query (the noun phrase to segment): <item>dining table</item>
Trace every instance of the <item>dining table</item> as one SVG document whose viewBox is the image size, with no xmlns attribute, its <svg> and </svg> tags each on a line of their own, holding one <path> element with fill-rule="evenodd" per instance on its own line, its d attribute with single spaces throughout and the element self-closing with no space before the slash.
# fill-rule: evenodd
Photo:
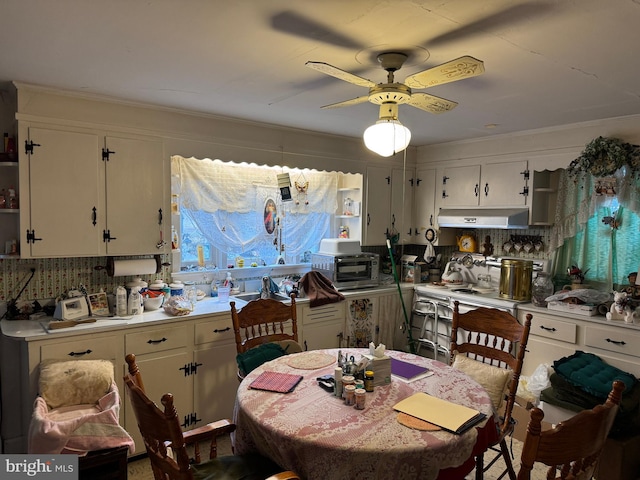
<svg viewBox="0 0 640 480">
<path fill-rule="evenodd" d="M 265 363 L 248 374 L 239 385 L 234 411 L 234 421 L 237 427 L 232 437 L 235 454 L 259 453 L 270 458 L 283 468 L 293 470 L 306 480 L 355 480 L 394 479 L 461 480 L 474 469 L 474 456 L 483 452 L 497 439 L 496 416 L 492 402 L 486 390 L 464 373 L 442 362 L 402 351 L 386 351 L 387 356 L 429 369 L 429 375 L 408 382 L 392 374 L 388 384 L 375 386 L 372 392 L 366 392 L 364 409 L 358 409 L 319 386 L 318 377 L 334 373 L 340 354 L 360 360 L 370 349 L 349 348 L 307 351 L 283 356 Z M 417 392 L 423 392 L 441 399 L 474 409 L 486 416 L 482 421 L 459 435 L 428 424 L 413 425 L 400 416 L 394 405 Z M 302 376 L 302 380 L 288 393 L 259 390 L 249 386 L 265 372 L 277 372 Z"/>
</svg>

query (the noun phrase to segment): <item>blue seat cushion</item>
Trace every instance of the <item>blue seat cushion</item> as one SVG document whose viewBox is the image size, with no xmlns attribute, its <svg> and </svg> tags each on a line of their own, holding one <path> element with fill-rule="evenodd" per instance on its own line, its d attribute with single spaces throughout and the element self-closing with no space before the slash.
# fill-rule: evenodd
<svg viewBox="0 0 640 480">
<path fill-rule="evenodd" d="M 573 385 L 578 387 L 598 398 L 605 399 L 611 391 L 613 382 L 620 379 L 625 385 L 625 392 L 630 392 L 638 380 L 632 375 L 606 363 L 599 357 L 593 354 L 580 351 L 576 351 L 573 355 L 554 361 L 553 367 L 555 371 Z"/>
</svg>

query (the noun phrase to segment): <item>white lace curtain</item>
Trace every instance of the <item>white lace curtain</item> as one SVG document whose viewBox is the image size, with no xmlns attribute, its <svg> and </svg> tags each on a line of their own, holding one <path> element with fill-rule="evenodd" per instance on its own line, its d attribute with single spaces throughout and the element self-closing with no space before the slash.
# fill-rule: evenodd
<svg viewBox="0 0 640 480">
<path fill-rule="evenodd" d="M 637 247 L 640 236 L 640 224 L 637 219 L 640 212 L 640 181 L 631 175 L 625 173 L 625 169 L 620 169 L 610 178 L 600 179 L 583 172 L 574 177 L 563 170 L 560 176 L 555 221 L 551 231 L 550 249 L 554 254 L 554 269 L 556 275 L 566 275 L 568 267 L 575 263 L 582 271 L 589 269 L 587 282 L 611 290 L 614 284 L 624 282 L 627 274 L 638 268 Z M 613 218 L 620 223 L 619 229 L 613 228 L 608 219 Z M 614 189 L 608 191 L 600 185 L 609 185 Z"/>
<path fill-rule="evenodd" d="M 284 243 L 286 256 L 293 257 L 316 249 L 320 238 L 331 236 L 331 219 L 337 208 L 338 172 L 325 172 L 229 162 L 172 156 L 172 192 L 179 194 L 181 210 L 197 227 L 210 244 L 224 252 L 233 253 L 255 252 L 269 264 L 274 262 L 279 253 L 273 245 Z M 282 201 L 276 175 L 288 172 L 291 182 L 292 201 Z M 265 228 L 268 201 L 273 201 L 280 228 L 270 231 Z"/>
</svg>

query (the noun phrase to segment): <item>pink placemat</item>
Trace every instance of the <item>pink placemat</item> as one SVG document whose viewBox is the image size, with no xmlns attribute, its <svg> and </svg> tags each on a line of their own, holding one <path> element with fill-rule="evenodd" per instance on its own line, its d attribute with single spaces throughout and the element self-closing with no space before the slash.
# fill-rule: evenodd
<svg viewBox="0 0 640 480">
<path fill-rule="evenodd" d="M 249 386 L 249 388 L 269 391 L 281 393 L 288 393 L 294 390 L 303 377 L 304 376 L 291 374 L 276 372 L 265 371 L 258 376 Z"/>
<path fill-rule="evenodd" d="M 288 356 L 286 363 L 292 368 L 312 370 L 319 369 L 330 365 L 333 363 L 337 362 L 337 357 L 321 352 L 312 351 L 310 352 L 304 352 Z"/>
</svg>

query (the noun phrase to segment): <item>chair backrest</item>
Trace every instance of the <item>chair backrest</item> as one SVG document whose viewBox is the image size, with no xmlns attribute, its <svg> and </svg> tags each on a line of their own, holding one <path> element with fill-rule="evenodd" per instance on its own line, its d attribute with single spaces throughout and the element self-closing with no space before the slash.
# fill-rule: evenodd
<svg viewBox="0 0 640 480">
<path fill-rule="evenodd" d="M 291 305 L 272 299 L 258 299 L 249 302 L 238 311 L 234 301 L 230 301 L 232 319 L 237 350 L 239 354 L 261 344 L 277 341 L 288 340 L 298 341 L 295 294 L 291 294 Z"/>
<path fill-rule="evenodd" d="M 541 422 L 545 413 L 537 408 L 532 409 L 521 456 L 521 466 L 517 480 L 528 480 L 535 462 L 543 463 L 550 467 L 545 478 L 582 480 L 591 479 L 601 452 L 616 415 L 625 385 L 620 381 L 614 381 L 612 389 L 605 403 L 590 410 L 584 410 L 567 420 L 560 423 L 554 428 L 541 432 Z"/>
<path fill-rule="evenodd" d="M 522 367 L 532 319 L 532 315 L 527 313 L 524 325 L 520 324 L 516 318 L 508 312 L 498 309 L 481 307 L 464 313 L 459 313 L 459 302 L 455 301 L 452 323 L 451 348 L 452 361 L 455 354 L 465 355 L 477 361 L 497 367 L 510 369 L 512 373 L 508 386 L 507 398 L 500 428 L 503 434 L 510 429 L 512 412 Z"/>
<path fill-rule="evenodd" d="M 141 381 L 141 376 L 133 354 L 128 354 L 125 359 L 129 367 L 129 373 L 124 379 L 132 406 L 150 461 L 155 480 L 192 480 L 194 476 L 185 444 L 178 414 L 173 404 L 173 396 L 169 393 L 163 395 L 161 400 L 164 410 L 162 410 L 146 396 Z M 168 445 L 172 446 L 168 450 Z"/>
</svg>

